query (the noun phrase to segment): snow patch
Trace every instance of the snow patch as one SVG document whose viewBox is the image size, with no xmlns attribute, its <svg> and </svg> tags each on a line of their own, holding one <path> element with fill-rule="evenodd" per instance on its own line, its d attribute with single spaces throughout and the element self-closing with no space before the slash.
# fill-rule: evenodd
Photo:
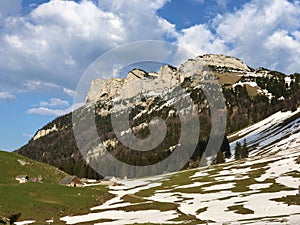
<svg viewBox="0 0 300 225">
<path fill-rule="evenodd" d="M 25 225 L 35 223 L 35 221 L 31 220 L 27 220 L 29 221 L 16 222 L 13 224 L 18 225 Z"/>
<path fill-rule="evenodd" d="M 222 190 L 231 189 L 235 187 L 235 183 L 226 183 L 228 184 L 223 184 L 215 185 L 207 187 L 204 187 L 203 190 L 208 191 L 218 191 Z"/>
</svg>

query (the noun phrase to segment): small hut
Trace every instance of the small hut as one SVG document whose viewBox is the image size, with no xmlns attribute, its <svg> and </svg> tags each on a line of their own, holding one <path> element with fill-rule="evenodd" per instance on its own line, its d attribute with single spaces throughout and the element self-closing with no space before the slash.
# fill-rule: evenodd
<svg viewBox="0 0 300 225">
<path fill-rule="evenodd" d="M 83 182 L 81 182 L 81 181 L 78 177 L 74 176 L 66 176 L 66 177 L 62 179 L 59 183 L 61 185 L 63 185 L 73 187 L 81 187 L 83 186 Z"/>
</svg>

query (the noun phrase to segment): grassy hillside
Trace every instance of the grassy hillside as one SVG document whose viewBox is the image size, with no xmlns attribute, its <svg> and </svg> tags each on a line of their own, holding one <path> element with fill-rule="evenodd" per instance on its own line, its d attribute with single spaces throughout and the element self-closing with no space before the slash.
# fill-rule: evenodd
<svg viewBox="0 0 300 225">
<path fill-rule="evenodd" d="M 6 184 L 4 185 L 11 184 L 17 184 L 15 177 L 18 175 L 27 175 L 31 178 L 35 177 L 42 176 L 44 183 L 58 183 L 63 177 L 67 175 L 67 174 L 56 168 L 43 163 L 38 162 L 34 161 L 22 156 L 15 153 L 6 152 L 0 151 L 0 161 L 1 181 L 1 185 Z"/>
<path fill-rule="evenodd" d="M 105 187 L 73 188 L 58 185 L 59 180 L 63 178 L 66 174 L 58 169 L 43 163 L 36 162 L 14 153 L 4 152 L 0 151 L 0 169 L 1 173 L 0 194 L 0 215 L 8 217 L 14 214 L 21 213 L 21 217 L 20 220 L 34 220 L 38 222 L 34 224 L 45 224 L 45 221 L 53 218 L 55 224 L 65 224 L 58 219 L 62 216 L 76 214 L 80 212 L 89 211 L 89 208 L 102 203 L 110 197 Z M 15 176 L 26 174 L 31 178 L 41 176 L 43 177 L 43 183 L 32 183 L 20 184 L 15 180 Z"/>
</svg>

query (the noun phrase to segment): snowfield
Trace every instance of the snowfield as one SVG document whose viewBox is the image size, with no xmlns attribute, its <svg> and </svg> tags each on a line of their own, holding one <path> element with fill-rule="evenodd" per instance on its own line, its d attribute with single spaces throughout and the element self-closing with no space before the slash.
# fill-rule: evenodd
<svg viewBox="0 0 300 225">
<path fill-rule="evenodd" d="M 294 112 L 278 112 L 271 116 L 259 122 L 228 137 L 237 139 L 229 145 L 234 152 L 234 148 L 237 142 L 243 143 L 243 140 L 246 139 L 248 146 L 253 147 L 255 146 L 255 148 L 251 153 L 252 156 L 263 154 L 268 154 L 287 149 L 292 148 L 300 148 L 300 107 Z M 288 121 L 291 117 L 296 117 L 293 121 Z"/>
<path fill-rule="evenodd" d="M 90 213 L 86 215 L 69 216 L 60 218 L 68 224 L 79 224 L 85 222 L 92 224 L 110 225 L 121 224 L 222 224 L 238 225 L 242 224 L 261 225 L 300 225 L 300 204 L 293 204 L 292 198 L 299 198 L 300 172 L 300 165 L 296 162 L 300 157 L 300 120 L 299 116 L 300 108 L 295 112 L 279 112 L 268 118 L 231 136 L 235 140 L 231 144 L 232 151 L 237 141 L 243 142 L 244 138 L 252 149 L 250 158 L 236 162 L 232 161 L 223 164 L 163 175 L 156 177 L 134 180 L 121 181 L 117 186 L 110 187 L 110 192 L 116 196 L 102 205 L 92 208 Z"/>
<path fill-rule="evenodd" d="M 220 169 L 210 170 L 209 176 L 195 176 L 199 169 L 179 173 L 175 175 L 166 175 L 160 178 L 161 184 L 153 180 L 142 179 L 142 180 L 121 182 L 120 186 L 112 187 L 110 192 L 117 196 L 101 206 L 93 208 L 91 214 L 66 217 L 61 219 L 69 224 L 76 224 L 84 222 L 90 222 L 94 224 L 132 224 L 136 223 L 169 224 L 182 224 L 189 221 L 177 221 L 183 215 L 189 215 L 194 216 L 196 221 L 200 224 L 207 221 L 211 224 L 221 224 L 225 223 L 234 224 L 282 224 L 281 221 L 290 221 L 286 224 L 293 224 L 298 225 L 300 221 L 300 205 L 289 205 L 283 202 L 279 202 L 274 200 L 287 196 L 295 196 L 298 192 L 298 186 L 300 183 L 300 165 L 295 162 L 296 158 L 300 155 L 299 151 L 292 150 L 288 150 L 288 154 L 284 157 L 280 154 L 269 157 L 265 160 L 263 167 L 257 167 L 262 163 L 262 159 L 256 157 L 247 160 L 237 165 L 233 161 L 226 169 L 230 174 L 239 171 L 243 172 L 237 175 L 239 179 L 227 181 L 221 181 L 217 175 L 221 172 Z M 154 203 L 158 204 L 171 203 L 176 205 L 177 209 L 167 210 L 155 210 L 151 207 L 147 210 L 144 208 L 150 203 Z M 132 195 L 144 199 L 140 202 L 126 201 L 122 197 Z M 177 180 L 177 176 L 179 177 L 183 176 L 185 185 L 182 182 L 178 185 L 167 184 L 174 179 Z M 289 175 L 289 172 L 297 172 L 297 176 Z M 108 222 L 96 222 L 101 220 L 113 220 Z M 131 207 L 136 206 L 133 211 L 125 207 Z M 251 168 L 251 170 L 243 170 L 243 167 Z M 142 191 L 150 192 L 145 194 Z M 199 170 L 205 170 L 204 167 Z M 103 210 L 98 213 L 97 210 Z M 211 182 L 201 181 L 207 180 Z"/>
</svg>

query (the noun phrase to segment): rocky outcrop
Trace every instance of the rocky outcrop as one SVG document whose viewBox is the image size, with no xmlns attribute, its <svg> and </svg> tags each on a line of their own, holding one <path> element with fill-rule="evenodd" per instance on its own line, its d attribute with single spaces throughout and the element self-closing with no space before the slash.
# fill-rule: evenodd
<svg viewBox="0 0 300 225">
<path fill-rule="evenodd" d="M 36 140 L 40 138 L 49 134 L 50 133 L 58 130 L 55 124 L 51 129 L 43 130 L 39 130 L 35 136 L 34 135 L 33 140 Z"/>
<path fill-rule="evenodd" d="M 238 59 L 234 57 L 227 56 L 220 54 L 209 54 L 201 56 L 200 56 L 196 58 L 197 61 L 197 58 L 204 62 L 205 64 L 209 66 L 220 67 L 229 68 L 244 71 L 250 72 L 251 70 L 245 63 Z"/>
<path fill-rule="evenodd" d="M 109 97 L 114 97 L 119 95 L 120 93 L 120 89 L 123 85 L 124 83 L 124 79 L 113 78 L 111 79 L 104 80 L 102 79 L 97 79 L 92 81 L 89 93 L 88 94 L 86 100 L 87 103 L 94 102 L 98 100 L 103 100 L 108 98 Z"/>
<path fill-rule="evenodd" d="M 135 69 L 131 71 L 130 71 L 127 76 L 128 81 L 129 80 L 133 80 L 138 78 L 139 79 L 143 79 L 149 77 L 149 74 L 143 70 L 139 69 Z"/>
<path fill-rule="evenodd" d="M 99 79 L 94 80 L 91 85 L 86 101 L 86 103 L 93 103 L 93 102 L 106 100 L 110 98 L 119 97 L 122 99 L 127 99 L 136 96 L 136 95 L 146 93 L 152 91 L 157 92 L 161 92 L 167 89 L 179 84 L 178 80 L 176 76 L 176 68 L 167 65 L 162 67 L 159 73 L 147 73 L 143 70 L 137 69 L 130 71 L 125 79 L 114 78 L 105 80 Z"/>
<path fill-rule="evenodd" d="M 97 101 L 102 101 L 111 98 L 119 97 L 122 99 L 127 99 L 136 96 L 136 95 L 146 93 L 151 91 L 160 93 L 165 90 L 176 86 L 182 83 L 188 77 L 192 77 L 195 82 L 205 79 L 213 79 L 213 76 L 208 76 L 206 72 L 215 67 L 218 68 L 225 68 L 228 70 L 237 70 L 246 73 L 252 70 L 244 63 L 237 58 L 221 55 L 211 54 L 196 57 L 195 59 L 189 59 L 177 68 L 169 65 L 165 65 L 161 67 L 158 73 L 148 73 L 140 69 L 135 69 L 129 72 L 126 79 L 114 78 L 105 80 L 97 79 L 92 82 L 86 101 L 86 103 L 93 103 Z"/>
<path fill-rule="evenodd" d="M 169 65 L 165 65 L 161 67 L 159 72 L 158 74 L 158 78 L 162 80 L 162 81 L 166 83 L 171 87 L 175 86 L 179 84 L 179 82 L 177 74 L 177 68 Z"/>
</svg>

